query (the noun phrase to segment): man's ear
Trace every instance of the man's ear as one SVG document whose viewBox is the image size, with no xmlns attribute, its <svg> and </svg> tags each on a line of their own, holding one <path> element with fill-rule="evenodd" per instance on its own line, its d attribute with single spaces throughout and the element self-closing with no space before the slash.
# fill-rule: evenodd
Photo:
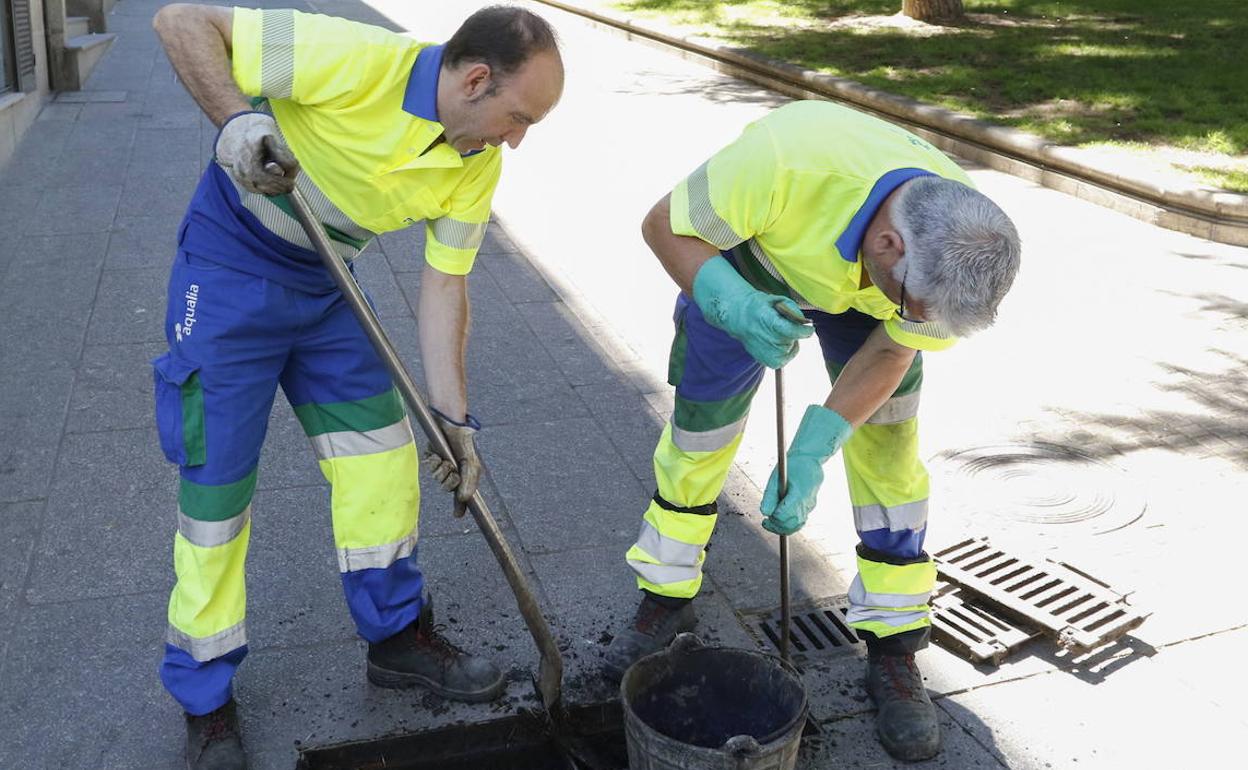
<svg viewBox="0 0 1248 770">
<path fill-rule="evenodd" d="M 886 251 L 893 259 L 893 261 L 899 260 L 904 254 L 905 249 L 904 242 L 900 234 L 896 229 L 890 228 L 886 228 L 881 234 Z"/>
<path fill-rule="evenodd" d="M 871 254 L 880 262 L 890 266 L 902 257 L 904 253 L 904 244 L 899 233 L 890 227 L 882 227 L 870 235 L 871 240 L 870 245 Z"/>
<path fill-rule="evenodd" d="M 488 64 L 477 62 L 468 66 L 461 76 L 461 81 L 465 98 L 472 100 L 480 97 L 488 90 L 492 80 L 492 71 Z"/>
</svg>

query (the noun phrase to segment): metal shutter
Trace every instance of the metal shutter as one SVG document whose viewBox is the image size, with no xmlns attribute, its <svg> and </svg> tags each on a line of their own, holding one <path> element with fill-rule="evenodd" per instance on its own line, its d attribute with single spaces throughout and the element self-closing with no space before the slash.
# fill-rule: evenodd
<svg viewBox="0 0 1248 770">
<path fill-rule="evenodd" d="M 37 88 L 35 47 L 33 43 L 30 6 L 31 0 L 13 0 L 12 7 L 13 33 L 18 85 L 21 91 L 32 91 Z"/>
</svg>

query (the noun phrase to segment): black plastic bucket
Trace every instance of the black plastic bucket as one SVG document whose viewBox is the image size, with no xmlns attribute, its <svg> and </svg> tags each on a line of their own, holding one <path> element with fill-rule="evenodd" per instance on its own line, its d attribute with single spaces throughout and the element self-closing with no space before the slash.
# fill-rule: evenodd
<svg viewBox="0 0 1248 770">
<path fill-rule="evenodd" d="M 792 770 L 796 763 L 801 734 L 808 711 L 807 696 L 796 669 L 776 657 L 742 649 L 706 646 L 693 634 L 679 634 L 667 650 L 644 657 L 627 670 L 620 685 L 630 770 Z"/>
</svg>

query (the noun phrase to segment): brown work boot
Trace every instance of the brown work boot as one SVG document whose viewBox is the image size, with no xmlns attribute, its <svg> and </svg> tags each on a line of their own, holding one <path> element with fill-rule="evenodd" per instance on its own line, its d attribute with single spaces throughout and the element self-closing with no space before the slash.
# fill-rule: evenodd
<svg viewBox="0 0 1248 770">
<path fill-rule="evenodd" d="M 432 604 L 427 599 L 417 621 L 393 636 L 378 643 L 369 643 L 367 658 L 367 678 L 375 685 L 387 688 L 423 687 L 446 698 L 468 702 L 487 702 L 496 699 L 503 691 L 505 682 L 502 672 L 490 660 L 468 654 L 442 636 L 444 626 L 434 625 Z"/>
<path fill-rule="evenodd" d="M 201 716 L 186 714 L 187 737 L 186 750 L 186 762 L 189 770 L 245 770 L 247 765 L 239 730 L 235 702 L 231 700 L 218 709 Z"/>
<path fill-rule="evenodd" d="M 913 653 L 900 655 L 869 654 L 866 681 L 866 688 L 877 708 L 876 731 L 882 745 L 892 757 L 905 761 L 918 761 L 932 758 L 939 752 L 941 743 L 939 725 L 935 708 L 928 695 Z"/>
<path fill-rule="evenodd" d="M 664 649 L 680 633 L 692 630 L 696 624 L 696 617 L 691 600 L 657 596 L 643 590 L 643 597 L 631 625 L 613 638 L 604 654 L 604 674 L 610 681 L 618 682 L 633 663 L 645 656 Z"/>
</svg>

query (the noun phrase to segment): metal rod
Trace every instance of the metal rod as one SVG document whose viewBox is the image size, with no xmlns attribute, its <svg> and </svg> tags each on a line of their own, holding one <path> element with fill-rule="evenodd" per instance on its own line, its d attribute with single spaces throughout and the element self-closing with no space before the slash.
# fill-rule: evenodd
<svg viewBox="0 0 1248 770">
<path fill-rule="evenodd" d="M 357 283 L 342 259 L 338 257 L 323 228 L 300 191 L 296 188 L 289 195 L 296 216 L 386 367 L 435 452 L 445 458 L 455 457 L 449 443 Z M 520 568 L 512 550 L 478 490 L 468 503 L 468 507 L 501 567 L 540 655 L 538 687 L 547 711 L 556 712 L 561 700 L 562 658 L 549 627 L 526 577 Z"/>
<path fill-rule="evenodd" d="M 790 655 L 791 613 L 790 600 L 788 536 L 780 535 L 779 542 L 781 610 L 780 652 L 782 660 L 789 661 Z M 779 494 L 778 500 L 783 500 L 788 490 L 784 405 L 783 366 L 775 370 L 777 445 L 778 458 L 777 467 Z"/>
</svg>

